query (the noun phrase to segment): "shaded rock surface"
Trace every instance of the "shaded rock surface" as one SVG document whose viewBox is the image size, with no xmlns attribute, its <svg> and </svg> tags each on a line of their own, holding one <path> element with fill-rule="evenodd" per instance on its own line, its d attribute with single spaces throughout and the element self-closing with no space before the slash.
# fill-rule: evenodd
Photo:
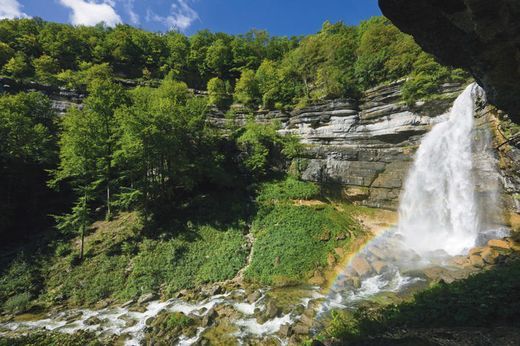
<svg viewBox="0 0 520 346">
<path fill-rule="evenodd" d="M 511 114 L 514 121 L 520 124 L 520 85 L 518 81 L 520 77 L 520 20 L 520 2 L 513 0 L 399 0 L 379 0 L 379 5 L 383 13 L 387 17 L 401 30 L 412 35 L 420 46 L 426 51 L 436 56 L 442 64 L 461 67 L 471 72 L 480 85 L 484 88 L 490 101 L 501 109 Z"/>
</svg>

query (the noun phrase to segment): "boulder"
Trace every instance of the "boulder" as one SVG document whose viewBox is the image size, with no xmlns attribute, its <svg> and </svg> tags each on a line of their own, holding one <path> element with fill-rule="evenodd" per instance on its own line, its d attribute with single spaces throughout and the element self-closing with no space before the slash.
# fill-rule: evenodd
<svg viewBox="0 0 520 346">
<path fill-rule="evenodd" d="M 481 256 L 477 255 L 471 255 L 469 258 L 469 260 L 472 266 L 478 268 L 483 268 L 485 265 L 484 261 Z"/>
<path fill-rule="evenodd" d="M 309 326 L 307 326 L 301 323 L 297 323 L 297 324 L 293 326 L 293 330 L 294 334 L 301 335 L 307 335 L 310 333 L 310 329 Z"/>
<path fill-rule="evenodd" d="M 95 316 L 91 316 L 93 317 L 90 317 L 84 321 L 84 324 L 88 326 L 97 325 L 101 324 L 102 321 L 97 317 Z"/>
<path fill-rule="evenodd" d="M 272 319 L 274 318 L 279 314 L 280 310 L 272 300 L 267 303 L 264 313 L 265 315 L 268 319 Z"/>
<path fill-rule="evenodd" d="M 381 274 L 384 270 L 388 268 L 388 264 L 386 262 L 380 261 L 376 261 L 371 264 L 373 269 L 374 269 L 377 274 Z"/>
<path fill-rule="evenodd" d="M 260 291 L 255 291 L 253 292 L 247 296 L 246 300 L 251 304 L 252 304 L 258 300 L 262 295 Z"/>
<path fill-rule="evenodd" d="M 125 309 L 123 308 L 127 308 L 136 302 L 135 301 L 133 298 L 132 300 L 130 300 L 122 304 L 121 307 L 121 308 Z"/>
<path fill-rule="evenodd" d="M 342 248 L 338 248 L 340 247 L 336 248 L 335 247 L 334 251 L 340 258 L 344 256 L 345 254 L 345 250 Z"/>
<path fill-rule="evenodd" d="M 142 305 L 150 302 L 157 299 L 158 297 L 155 293 L 151 292 L 150 293 L 146 293 L 142 295 L 138 298 L 137 303 L 138 305 Z"/>
<path fill-rule="evenodd" d="M 322 274 L 318 271 L 315 271 L 314 275 L 313 276 L 308 282 L 312 285 L 320 286 L 324 284 L 326 280 L 325 279 Z"/>
<path fill-rule="evenodd" d="M 290 325 L 289 324 L 285 324 L 281 326 L 277 334 L 283 338 L 287 338 L 291 336 L 292 332 L 292 329 Z"/>
<path fill-rule="evenodd" d="M 360 277 L 364 277 L 372 272 L 372 268 L 371 266 L 364 257 L 363 257 L 359 255 L 352 260 L 351 264 L 352 268 Z"/>
<path fill-rule="evenodd" d="M 383 250 L 380 249 L 374 246 L 370 246 L 372 247 L 368 248 L 368 252 L 372 255 L 378 259 L 384 259 L 387 257 Z"/>
<path fill-rule="evenodd" d="M 488 264 L 495 264 L 497 260 L 497 259 L 500 255 L 500 253 L 492 248 L 490 247 L 486 247 L 482 252 L 480 255 L 484 262 Z"/>
<path fill-rule="evenodd" d="M 496 239 L 493 239 L 488 241 L 488 246 L 495 249 L 500 250 L 510 251 L 512 247 L 512 245 L 509 241 Z"/>
<path fill-rule="evenodd" d="M 215 309 L 211 308 L 213 309 L 208 310 L 208 311 L 204 316 L 202 319 L 201 323 L 201 327 L 207 327 L 214 321 L 217 316 Z"/>
<path fill-rule="evenodd" d="M 480 254 L 483 250 L 485 248 L 481 247 L 475 247 L 471 249 L 470 249 L 468 254 L 470 255 L 468 256 L 476 255 Z"/>
</svg>

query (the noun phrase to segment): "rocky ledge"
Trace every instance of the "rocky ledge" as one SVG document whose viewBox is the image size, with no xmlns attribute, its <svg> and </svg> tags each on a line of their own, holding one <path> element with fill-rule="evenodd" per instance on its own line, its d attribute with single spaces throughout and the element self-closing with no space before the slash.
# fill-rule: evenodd
<svg viewBox="0 0 520 346">
<path fill-rule="evenodd" d="M 430 130 L 433 125 L 442 119 L 464 86 L 457 84 L 445 84 L 440 94 L 433 100 L 418 103 L 412 108 L 401 101 L 401 81 L 368 90 L 358 104 L 350 100 L 337 100 L 323 103 L 295 111 L 286 120 L 283 131 L 300 136 L 307 149 L 298 164 L 301 176 L 305 180 L 318 182 L 336 191 L 341 190 L 343 197 L 373 207 L 391 209 L 397 208 L 399 195 L 405 178 L 413 159 L 413 155 L 423 135 Z"/>
</svg>

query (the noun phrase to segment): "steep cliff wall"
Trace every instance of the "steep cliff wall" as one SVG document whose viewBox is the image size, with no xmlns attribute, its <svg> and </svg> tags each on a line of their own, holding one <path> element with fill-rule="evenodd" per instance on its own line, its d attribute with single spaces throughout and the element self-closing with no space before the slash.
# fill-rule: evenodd
<svg viewBox="0 0 520 346">
<path fill-rule="evenodd" d="M 401 188 L 413 158 L 414 153 L 422 137 L 447 111 L 462 89 L 461 85 L 444 85 L 442 94 L 438 95 L 439 99 L 417 104 L 413 109 L 401 102 L 400 82 L 379 87 L 366 92 L 359 105 L 347 100 L 335 101 L 311 107 L 294 112 L 285 125 L 285 131 L 299 135 L 308 146 L 300 165 L 302 179 L 316 181 L 332 187 L 342 186 L 343 197 L 359 201 L 368 206 L 393 209 L 397 208 Z"/>
<path fill-rule="evenodd" d="M 415 152 L 423 136 L 436 123 L 442 120 L 456 98 L 463 89 L 465 85 L 445 84 L 441 93 L 432 100 L 418 103 L 411 108 L 401 101 L 402 80 L 366 91 L 360 101 L 345 99 L 327 101 L 288 113 L 280 111 L 260 111 L 255 113 L 255 121 L 267 123 L 277 120 L 282 124 L 281 132 L 296 134 L 305 145 L 305 151 L 297 161 L 297 168 L 303 179 L 320 183 L 330 193 L 340 194 L 344 198 L 374 207 L 392 209 L 397 209 L 401 189 Z M 520 149 L 510 144 L 499 146 L 506 140 L 497 129 L 502 116 L 493 106 L 479 108 L 476 137 L 482 139 L 489 135 L 494 137 L 493 147 L 477 151 L 483 153 L 476 158 L 480 195 L 485 199 L 496 198 L 488 195 L 498 180 L 506 193 L 505 204 L 512 210 L 520 210 Z M 58 113 L 63 113 L 73 105 L 81 106 L 84 95 L 63 89 L 50 88 L 36 84 L 19 85 L 10 80 L 2 80 L 3 89 L 13 92 L 24 90 L 36 90 L 46 93 L 53 101 L 53 105 Z M 217 126 L 224 126 L 226 121 L 224 113 L 214 110 L 209 120 Z M 236 119 L 237 124 L 244 124 L 248 115 L 238 113 Z M 493 175 L 493 165 L 500 165 L 501 171 L 500 178 Z M 483 140 L 476 143 L 488 143 Z"/>
<path fill-rule="evenodd" d="M 424 50 L 436 56 L 442 64 L 461 67 L 471 72 L 480 85 L 485 89 L 490 101 L 501 109 L 511 114 L 512 118 L 516 123 L 520 123 L 520 51 L 520 1 L 514 0 L 378 0 L 381 10 L 398 28 L 411 35 Z"/>
</svg>

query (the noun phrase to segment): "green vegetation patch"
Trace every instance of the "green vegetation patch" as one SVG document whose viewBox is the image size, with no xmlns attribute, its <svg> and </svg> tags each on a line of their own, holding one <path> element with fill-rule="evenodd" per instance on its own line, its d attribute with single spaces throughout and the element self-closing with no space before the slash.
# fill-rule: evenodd
<svg viewBox="0 0 520 346">
<path fill-rule="evenodd" d="M 51 303 L 64 300 L 73 305 L 85 305 L 94 304 L 106 298 L 121 300 L 132 298 L 146 292 L 159 291 L 168 296 L 181 289 L 193 287 L 205 283 L 227 280 L 233 278 L 245 264 L 248 251 L 244 245 L 246 243 L 242 232 L 234 228 L 221 230 L 208 226 L 193 226 L 190 231 L 170 239 L 144 239 L 140 223 L 134 212 L 122 222 L 118 219 L 111 222 L 106 222 L 86 239 L 86 257 L 83 262 L 77 263 L 76 251 L 65 257 L 53 257 L 53 263 L 47 270 L 45 281 L 46 290 L 41 299 Z"/>
<path fill-rule="evenodd" d="M 317 187 L 311 183 L 298 182 L 289 178 L 288 180 L 264 185 L 258 199 L 260 203 L 259 211 L 253 223 L 253 231 L 255 238 L 252 261 L 246 272 L 246 279 L 263 284 L 283 285 L 302 282 L 309 278 L 315 269 L 324 268 L 327 264 L 327 255 L 332 252 L 334 248 L 345 246 L 350 240 L 348 235 L 359 233 L 361 229 L 357 222 L 351 217 L 352 213 L 345 213 L 342 208 L 331 204 L 319 201 L 310 201 L 309 205 L 298 205 L 292 199 L 307 199 L 317 194 Z"/>
<path fill-rule="evenodd" d="M 42 332 L 31 333 L 27 335 L 22 335 L 14 337 L 0 337 L 0 346 L 22 346 L 31 345 L 38 346 L 36 345 L 57 346 L 101 346 L 114 344 L 114 340 L 109 340 L 101 341 L 96 337 L 94 333 L 81 331 L 71 335 L 67 334 L 46 331 Z"/>
<path fill-rule="evenodd" d="M 165 282 L 167 295 L 183 288 L 190 288 L 204 283 L 222 281 L 233 278 L 240 269 L 246 264 L 247 250 L 244 245 L 246 242 L 241 232 L 235 229 L 220 231 L 210 226 L 202 226 L 191 233 L 178 238 L 162 242 L 150 240 L 145 240 L 140 246 L 138 255 L 132 261 L 132 270 L 128 277 L 126 289 L 123 294 L 125 298 L 135 296 L 148 291 L 158 290 L 163 282 Z"/>
</svg>

